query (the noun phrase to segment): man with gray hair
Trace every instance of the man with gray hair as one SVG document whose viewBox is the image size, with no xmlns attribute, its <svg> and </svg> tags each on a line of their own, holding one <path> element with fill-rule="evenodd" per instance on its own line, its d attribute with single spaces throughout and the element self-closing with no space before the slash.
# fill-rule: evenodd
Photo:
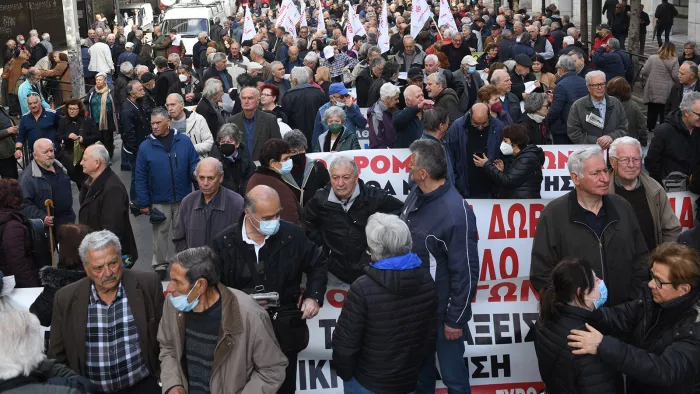
<svg viewBox="0 0 700 394">
<path fill-rule="evenodd" d="M 580 98 L 585 97 L 588 93 L 585 80 L 581 76 L 577 75 L 577 67 L 575 62 L 570 56 L 562 55 L 557 62 L 556 67 L 556 73 L 558 77 L 549 110 L 545 121 L 549 128 L 554 144 L 569 144 L 570 142 L 567 132 L 567 121 L 571 107 Z"/>
<path fill-rule="evenodd" d="M 164 390 L 171 394 L 209 392 L 244 392 L 269 393 L 276 392 L 284 380 L 285 370 L 289 363 L 277 345 L 274 330 L 268 313 L 258 305 L 252 297 L 239 290 L 227 287 L 221 283 L 216 261 L 217 257 L 210 248 L 205 246 L 184 250 L 173 257 L 171 265 L 171 279 L 167 288 L 169 295 L 164 307 L 164 316 L 158 331 L 158 340 L 162 347 L 160 355 L 162 362 L 161 382 Z M 235 346 L 230 338 L 233 334 L 236 339 Z M 225 352 L 217 351 L 225 348 Z"/>
<path fill-rule="evenodd" d="M 151 393 L 160 393 L 161 389 L 158 383 L 161 371 L 159 356 L 159 346 L 156 340 L 158 325 L 162 315 L 164 299 L 162 286 L 157 275 L 151 271 L 125 270 L 119 238 L 107 229 L 90 233 L 83 239 L 78 250 L 87 277 L 62 288 L 55 295 L 48 356 L 66 365 L 89 380 L 100 392 Z"/>
<path fill-rule="evenodd" d="M 96 144 L 86 147 L 80 164 L 88 178 L 79 194 L 80 209 L 78 215 L 78 222 L 93 229 L 102 229 L 111 231 L 117 236 L 123 248 L 121 256 L 127 256 L 124 260 L 125 266 L 130 268 L 138 260 L 138 253 L 136 241 L 131 227 L 129 215 L 130 211 L 129 196 L 123 183 L 109 165 L 110 159 L 107 150 L 103 145 Z"/>
<path fill-rule="evenodd" d="M 308 143 L 307 151 L 312 151 L 314 146 L 310 145 L 315 142 L 312 137 L 314 130 L 316 117 L 320 108 L 326 103 L 328 99 L 324 91 L 314 86 L 309 83 L 309 72 L 306 67 L 294 67 L 290 74 L 291 87 L 287 92 L 281 101 L 281 106 L 287 115 L 289 128 L 301 130 L 307 139 Z"/>
<path fill-rule="evenodd" d="M 445 150 L 439 142 L 421 138 L 410 145 L 411 159 L 410 167 L 412 178 L 415 182 L 407 198 L 400 218 L 407 223 L 412 235 L 413 245 L 412 251 L 422 260 L 422 267 L 429 270 L 434 279 L 437 296 L 436 326 L 437 332 L 436 349 L 443 381 L 451 393 L 470 393 L 469 372 L 463 358 L 468 322 L 471 318 L 471 301 L 475 294 L 479 273 L 478 236 L 475 216 L 469 204 L 446 178 L 448 171 Z M 425 357 L 419 376 L 417 393 L 431 393 L 435 391 L 436 373 L 435 354 L 430 354 Z"/>
<path fill-rule="evenodd" d="M 549 203 L 540 215 L 532 246 L 530 280 L 535 289 L 539 292 L 550 284 L 551 270 L 566 257 L 573 256 L 589 261 L 597 277 L 604 281 L 608 290 L 606 306 L 614 306 L 637 298 L 643 284 L 648 281 L 647 263 L 648 249 L 634 209 L 622 196 L 610 194 L 610 175 L 601 148 L 589 147 L 573 152 L 569 157 L 567 166 L 575 189 Z"/>
<path fill-rule="evenodd" d="M 589 94 L 575 101 L 571 107 L 567 120 L 567 133 L 570 140 L 575 144 L 597 144 L 603 149 L 607 149 L 614 139 L 628 135 L 628 121 L 624 108 L 619 100 L 605 93 L 606 77 L 602 71 L 597 70 L 587 73 L 585 79 Z"/>
<path fill-rule="evenodd" d="M 616 139 L 611 145 L 609 151 L 609 159 L 614 172 L 612 174 L 613 180 L 609 185 L 609 194 L 618 194 L 627 200 L 633 207 L 648 249 L 653 250 L 663 242 L 673 242 L 677 240 L 682 228 L 678 218 L 674 213 L 666 193 L 661 185 L 652 178 L 646 171 L 642 171 L 642 147 L 639 141 L 631 137 L 626 136 Z"/>
<path fill-rule="evenodd" d="M 620 51 L 620 42 L 615 38 L 610 38 L 607 43 L 600 46 L 593 55 L 592 62 L 596 69 L 605 73 L 606 81 L 609 81 L 618 76 L 627 78 L 628 83 L 633 81 L 628 77 L 628 71 L 631 71 L 631 63 L 628 55 Z"/>
<path fill-rule="evenodd" d="M 700 92 L 700 83 L 697 82 L 700 77 L 698 74 L 698 64 L 691 61 L 684 61 L 679 68 L 679 83 L 674 84 L 666 101 L 665 108 L 665 113 L 668 114 L 679 107 L 682 100 L 686 95 L 694 91 L 696 92 Z"/>
<path fill-rule="evenodd" d="M 425 89 L 427 92 L 430 99 L 434 101 L 434 107 L 444 108 L 448 113 L 450 124 L 463 115 L 459 108 L 459 98 L 454 89 L 448 88 L 445 76 L 443 73 L 436 72 L 428 75 Z"/>
<path fill-rule="evenodd" d="M 218 159 L 209 157 L 201 160 L 197 165 L 195 175 L 200 189 L 193 191 L 182 200 L 178 220 L 173 229 L 173 240 L 176 252 L 180 252 L 186 249 L 210 245 L 213 238 L 231 224 L 239 220 L 244 211 L 244 202 L 242 197 L 237 193 L 221 186 L 224 175 L 223 165 Z"/>
</svg>

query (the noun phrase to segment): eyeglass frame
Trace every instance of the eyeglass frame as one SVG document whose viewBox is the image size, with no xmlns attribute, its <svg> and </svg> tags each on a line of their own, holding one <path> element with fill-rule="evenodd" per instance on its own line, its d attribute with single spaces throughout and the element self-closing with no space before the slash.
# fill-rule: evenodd
<svg viewBox="0 0 700 394">
<path fill-rule="evenodd" d="M 627 166 L 628 166 L 631 161 L 635 166 L 636 166 L 642 163 L 642 158 L 635 158 L 627 157 L 619 158 L 615 156 L 610 156 L 610 158 L 612 158 L 616 160 L 621 164 Z"/>
<path fill-rule="evenodd" d="M 649 275 L 654 282 L 658 289 L 662 289 L 664 284 L 665 285 L 671 285 L 676 286 L 682 283 L 670 282 L 662 282 L 659 278 L 654 275 L 651 269 L 649 269 Z"/>
</svg>

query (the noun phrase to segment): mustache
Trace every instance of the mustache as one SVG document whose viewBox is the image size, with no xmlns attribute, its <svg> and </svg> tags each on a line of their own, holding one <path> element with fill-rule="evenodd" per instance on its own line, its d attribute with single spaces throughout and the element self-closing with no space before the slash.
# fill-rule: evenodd
<svg viewBox="0 0 700 394">
<path fill-rule="evenodd" d="M 103 278 L 101 283 L 103 284 L 110 281 L 114 280 L 118 279 L 117 278 L 116 274 L 113 274 L 108 277 Z"/>
</svg>

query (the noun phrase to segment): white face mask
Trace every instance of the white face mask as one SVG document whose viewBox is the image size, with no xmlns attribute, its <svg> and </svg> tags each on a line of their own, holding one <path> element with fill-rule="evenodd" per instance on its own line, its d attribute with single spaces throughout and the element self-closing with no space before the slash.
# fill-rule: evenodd
<svg viewBox="0 0 700 394">
<path fill-rule="evenodd" d="M 504 141 L 503 140 L 500 146 L 500 151 L 501 151 L 503 155 L 508 156 L 513 155 L 514 152 L 511 144 L 508 144 Z"/>
<path fill-rule="evenodd" d="M 179 80 L 184 83 L 185 82 L 187 81 L 187 76 L 183 74 L 179 74 Z"/>
</svg>

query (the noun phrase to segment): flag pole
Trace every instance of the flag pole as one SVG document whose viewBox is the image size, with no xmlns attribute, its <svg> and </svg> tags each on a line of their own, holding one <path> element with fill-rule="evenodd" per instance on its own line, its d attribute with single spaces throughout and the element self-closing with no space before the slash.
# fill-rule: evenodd
<svg viewBox="0 0 700 394">
<path fill-rule="evenodd" d="M 441 41 L 443 40 L 443 38 L 440 32 L 440 28 L 437 22 L 435 21 L 434 16 L 431 12 L 430 16 L 431 20 L 435 23 L 437 29 L 437 33 Z"/>
</svg>

